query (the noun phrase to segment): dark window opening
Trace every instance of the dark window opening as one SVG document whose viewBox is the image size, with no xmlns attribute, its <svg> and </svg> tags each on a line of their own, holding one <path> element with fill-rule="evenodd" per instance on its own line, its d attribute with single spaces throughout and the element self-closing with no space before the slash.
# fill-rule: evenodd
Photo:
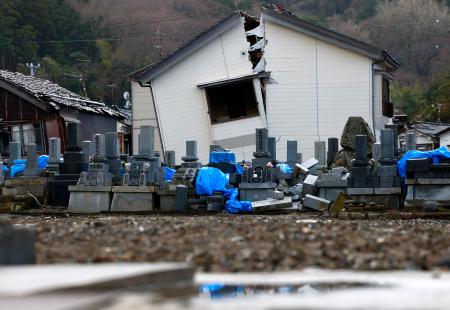
<svg viewBox="0 0 450 310">
<path fill-rule="evenodd" d="M 258 106 L 252 81 L 246 81 L 228 85 L 218 86 L 205 89 L 207 96 L 210 116 L 212 124 L 220 123 L 245 118 L 253 117 L 259 115 Z"/>
<path fill-rule="evenodd" d="M 391 118 L 394 114 L 394 110 L 393 105 L 390 99 L 390 83 L 388 79 L 384 78 L 382 80 L 382 115 Z"/>
</svg>

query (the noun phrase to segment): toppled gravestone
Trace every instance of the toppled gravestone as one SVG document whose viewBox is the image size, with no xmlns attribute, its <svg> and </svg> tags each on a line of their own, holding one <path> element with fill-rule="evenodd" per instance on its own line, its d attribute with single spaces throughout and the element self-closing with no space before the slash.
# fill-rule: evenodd
<svg viewBox="0 0 450 310">
<path fill-rule="evenodd" d="M 36 262 L 35 251 L 35 235 L 33 230 L 26 228 L 13 226 L 9 220 L 5 216 L 0 216 L 0 265 L 18 265 L 33 264 Z"/>
</svg>

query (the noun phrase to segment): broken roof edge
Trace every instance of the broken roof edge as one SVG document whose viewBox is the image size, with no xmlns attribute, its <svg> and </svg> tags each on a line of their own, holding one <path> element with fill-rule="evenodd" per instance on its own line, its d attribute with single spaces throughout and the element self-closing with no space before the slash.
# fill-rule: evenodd
<svg viewBox="0 0 450 310">
<path fill-rule="evenodd" d="M 332 44 L 367 56 L 379 61 L 383 61 L 389 64 L 395 72 L 401 65 L 390 55 L 388 51 L 332 30 L 306 21 L 287 11 L 285 12 L 281 12 L 269 7 L 265 6 L 262 9 L 262 15 L 264 20 L 269 21 L 319 39 Z"/>
<path fill-rule="evenodd" d="M 159 61 L 136 71 L 130 74 L 129 77 L 131 80 L 139 82 L 141 85 L 147 83 L 160 74 L 169 69 L 183 59 L 196 51 L 233 27 L 242 22 L 242 17 L 246 14 L 241 11 L 235 11 L 227 17 L 204 32 L 194 37 L 172 53 Z"/>
<path fill-rule="evenodd" d="M 269 72 L 263 71 L 265 72 L 254 73 L 246 75 L 239 76 L 226 79 L 217 80 L 198 84 L 197 87 L 201 89 L 214 87 L 219 86 L 228 85 L 238 83 L 240 82 L 252 80 L 256 78 L 266 78 L 270 77 L 270 72 Z"/>
</svg>

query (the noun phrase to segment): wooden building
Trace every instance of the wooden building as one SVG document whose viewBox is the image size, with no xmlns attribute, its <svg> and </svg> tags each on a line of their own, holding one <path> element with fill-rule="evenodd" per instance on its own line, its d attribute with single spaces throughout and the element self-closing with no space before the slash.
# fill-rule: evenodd
<svg viewBox="0 0 450 310">
<path fill-rule="evenodd" d="M 49 81 L 9 71 L 0 70 L 0 154 L 9 154 L 9 141 L 21 141 L 24 146 L 29 143 L 37 143 L 39 153 L 46 153 L 48 149 L 48 139 L 52 137 L 60 137 L 62 144 L 62 151 L 64 151 L 66 139 L 66 122 L 81 122 L 81 140 L 91 140 L 93 134 L 110 132 L 115 131 L 119 128 L 126 130 L 128 121 L 126 115 L 99 102 L 92 101 Z M 126 149 L 126 145 L 121 144 Z"/>
</svg>

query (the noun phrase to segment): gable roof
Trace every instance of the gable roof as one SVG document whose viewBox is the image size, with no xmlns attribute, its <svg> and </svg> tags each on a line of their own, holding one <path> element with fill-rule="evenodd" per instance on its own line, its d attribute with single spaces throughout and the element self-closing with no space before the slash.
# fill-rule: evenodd
<svg viewBox="0 0 450 310">
<path fill-rule="evenodd" d="M 81 96 L 66 89 L 57 84 L 49 81 L 15 72 L 0 70 L 0 88 L 4 88 L 20 97 L 36 105 L 46 111 L 59 110 L 62 108 L 68 108 L 98 114 L 120 118 L 124 118 L 121 113 L 107 106 L 103 103 L 92 101 L 88 98 Z"/>
<path fill-rule="evenodd" d="M 445 133 L 449 131 L 450 131 L 450 124 L 443 123 L 427 122 L 416 122 L 413 127 L 414 127 L 414 130 L 419 132 L 425 135 L 436 138 Z"/>
<path fill-rule="evenodd" d="M 400 67 L 399 63 L 385 50 L 363 42 L 326 28 L 302 20 L 288 11 L 282 9 L 274 5 L 265 5 L 262 10 L 262 18 L 271 21 L 330 43 L 370 57 L 378 61 L 387 63 L 395 71 Z M 206 31 L 198 35 L 164 58 L 150 65 L 140 69 L 130 74 L 129 77 L 142 85 L 147 83 L 153 79 L 216 38 L 228 30 L 241 22 L 241 17 L 247 15 L 241 11 L 236 11 Z"/>
<path fill-rule="evenodd" d="M 216 38 L 241 22 L 241 12 L 238 11 L 233 13 L 206 31 L 196 36 L 169 55 L 157 62 L 143 68 L 129 75 L 134 80 L 144 84 L 151 80 L 155 77 L 173 66 L 186 57 L 190 55 Z"/>
<path fill-rule="evenodd" d="M 338 32 L 317 25 L 306 21 L 299 18 L 288 11 L 282 9 L 274 5 L 265 5 L 262 10 L 262 19 L 267 20 L 305 34 L 324 41 L 367 56 L 379 61 L 385 61 L 395 70 L 401 66 L 387 51 L 380 48 L 355 39 Z"/>
</svg>

